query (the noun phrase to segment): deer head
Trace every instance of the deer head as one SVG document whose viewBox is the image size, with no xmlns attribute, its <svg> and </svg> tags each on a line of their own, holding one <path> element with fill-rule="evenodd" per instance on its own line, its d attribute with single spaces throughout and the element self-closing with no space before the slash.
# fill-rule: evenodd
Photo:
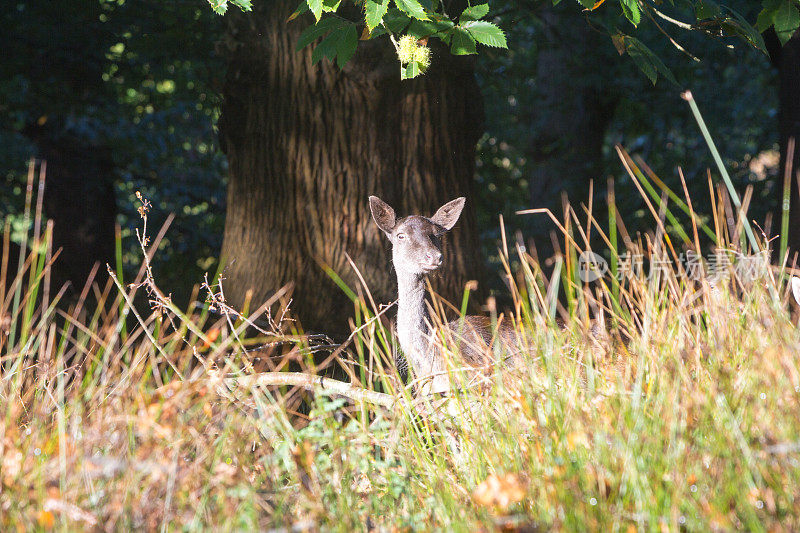
<svg viewBox="0 0 800 533">
<path fill-rule="evenodd" d="M 417 215 L 413 215 L 398 219 L 392 207 L 375 196 L 370 196 L 369 200 L 371 212 L 376 225 L 387 235 L 392 244 L 393 264 L 399 276 L 404 274 L 421 276 L 438 269 L 442 264 L 441 237 L 454 226 L 459 218 L 465 203 L 465 198 L 461 197 L 447 203 L 438 209 L 431 218 Z"/>
</svg>

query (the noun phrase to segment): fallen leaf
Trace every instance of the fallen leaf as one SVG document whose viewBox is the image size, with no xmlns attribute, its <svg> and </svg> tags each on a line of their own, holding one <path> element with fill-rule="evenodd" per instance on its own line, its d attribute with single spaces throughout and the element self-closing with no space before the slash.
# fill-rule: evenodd
<svg viewBox="0 0 800 533">
<path fill-rule="evenodd" d="M 55 518 L 52 512 L 44 510 L 37 512 L 37 521 L 40 526 L 44 529 L 50 529 L 54 526 Z"/>
<path fill-rule="evenodd" d="M 501 511 L 505 511 L 512 505 L 522 500 L 526 493 L 525 485 L 518 475 L 510 473 L 500 476 L 492 474 L 474 489 L 472 493 L 473 500 L 478 504 L 484 507 L 493 508 Z"/>
</svg>

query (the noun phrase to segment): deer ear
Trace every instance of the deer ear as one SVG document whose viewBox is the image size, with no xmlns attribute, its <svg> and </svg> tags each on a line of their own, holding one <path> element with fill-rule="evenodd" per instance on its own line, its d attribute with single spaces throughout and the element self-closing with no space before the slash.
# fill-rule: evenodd
<svg viewBox="0 0 800 533">
<path fill-rule="evenodd" d="M 793 276 L 791 280 L 791 284 L 793 296 L 796 302 L 800 305 L 800 280 L 797 276 Z"/>
<path fill-rule="evenodd" d="M 370 208 L 373 219 L 378 227 L 383 231 L 388 234 L 392 232 L 396 225 L 396 216 L 393 208 L 376 196 L 370 196 L 369 199 Z"/>
<path fill-rule="evenodd" d="M 431 221 L 449 231 L 456 223 L 459 218 L 465 204 L 466 199 L 464 197 L 460 197 L 447 203 L 438 209 L 434 216 L 431 219 Z"/>
</svg>

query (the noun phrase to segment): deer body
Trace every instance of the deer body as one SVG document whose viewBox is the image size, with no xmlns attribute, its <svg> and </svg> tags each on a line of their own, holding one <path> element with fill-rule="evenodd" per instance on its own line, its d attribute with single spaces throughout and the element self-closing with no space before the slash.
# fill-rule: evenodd
<svg viewBox="0 0 800 533">
<path fill-rule="evenodd" d="M 485 366 L 493 361 L 490 356 L 493 336 L 490 321 L 484 317 L 468 316 L 444 325 L 444 331 L 431 328 L 425 297 L 425 280 L 428 274 L 442 266 L 441 237 L 456 224 L 466 200 L 462 197 L 445 204 L 430 218 L 414 215 L 398 219 L 390 206 L 375 196 L 370 196 L 370 206 L 374 221 L 392 242 L 392 260 L 397 275 L 398 295 L 397 337 L 404 355 L 416 379 L 430 379 L 429 383 L 422 389 L 427 392 L 441 392 L 449 389 L 449 381 L 445 373 L 447 368 L 446 356 L 437 340 L 442 334 L 454 340 L 464 363 L 474 367 Z M 503 348 L 513 347 L 513 331 L 502 327 L 497 333 Z"/>
</svg>

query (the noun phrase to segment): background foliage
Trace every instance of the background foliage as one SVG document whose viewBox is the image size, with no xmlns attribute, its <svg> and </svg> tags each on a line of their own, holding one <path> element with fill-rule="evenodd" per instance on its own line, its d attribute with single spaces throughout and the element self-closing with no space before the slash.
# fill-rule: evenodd
<svg viewBox="0 0 800 533">
<path fill-rule="evenodd" d="M 133 200 L 138 189 L 154 202 L 153 224 L 161 224 L 171 212 L 177 217 L 163 248 L 159 271 L 184 291 L 212 264 L 219 251 L 224 220 L 225 160 L 217 147 L 214 125 L 219 112 L 219 87 L 225 67 L 213 50 L 223 22 L 201 3 L 105 0 L 92 3 L 68 0 L 56 3 L 19 2 L 0 15 L 0 23 L 12 32 L 0 70 L 0 157 L 5 182 L 0 197 L 2 214 L 20 215 L 23 206 L 27 160 L 37 152 L 30 138 L 32 125 L 43 127 L 53 137 L 76 135 L 93 145 L 108 146 L 112 155 L 123 243 L 128 253 L 136 250 L 136 242 L 129 238 L 137 216 Z"/>
<path fill-rule="evenodd" d="M 219 109 L 220 80 L 224 67 L 214 52 L 214 43 L 221 34 L 223 20 L 194 2 L 135 2 L 101 0 L 87 8 L 85 2 L 61 2 L 58 9 L 21 3 L 1 14 L 3 26 L 14 30 L 0 76 L 2 119 L 0 151 L 4 184 L 0 206 L 5 214 L 20 213 L 26 162 L 34 150 L 25 129 L 41 122 L 56 132 L 76 131 L 112 148 L 123 237 L 130 234 L 133 192 L 140 190 L 156 204 L 151 216 L 157 224 L 172 212 L 177 216 L 155 268 L 163 281 L 183 295 L 204 270 L 212 269 L 219 250 L 224 218 L 225 161 L 216 142 L 213 125 Z M 655 16 L 655 4 L 623 2 L 581 2 L 593 11 L 582 11 L 573 2 L 561 2 L 556 8 L 567 12 L 574 24 L 590 24 L 601 37 L 589 57 L 575 57 L 585 67 L 575 75 L 574 85 L 598 87 L 618 100 L 604 138 L 603 161 L 595 183 L 596 202 L 602 204 L 607 176 L 616 177 L 619 207 L 634 221 L 644 216 L 642 200 L 625 177 L 612 146 L 617 143 L 642 156 L 674 190 L 680 190 L 675 167 L 682 165 L 695 198 L 708 198 L 705 171 L 711 161 L 685 103 L 679 99 L 680 88 L 692 88 L 738 184 L 755 186 L 752 216 L 760 222 L 776 205 L 774 165 L 762 166 L 775 158 L 759 156 L 777 149 L 775 76 L 746 20 L 756 21 L 759 31 L 774 23 L 780 37 L 791 25 L 798 4 L 789 1 L 745 2 L 677 2 L 657 6 L 679 20 L 692 20 L 697 32 L 676 27 Z M 505 30 L 509 49 L 483 47 L 478 57 L 478 77 L 484 93 L 486 132 L 479 149 L 476 202 L 484 235 L 486 257 L 491 260 L 498 238 L 497 212 L 503 212 L 511 228 L 517 227 L 539 242 L 548 238 L 546 229 L 528 219 L 513 218 L 514 210 L 539 205 L 559 205 L 559 197 L 532 198 L 530 148 L 542 127 L 537 59 L 544 44 L 542 10 L 549 2 L 492 2 L 490 13 L 480 4 L 448 22 L 433 3 L 367 1 L 365 7 L 373 38 L 383 37 L 375 15 L 385 8 L 385 25 L 423 38 L 436 28 L 455 53 L 465 52 L 452 44 L 458 25 L 478 18 Z M 325 45 L 347 21 L 334 12 L 340 4 L 309 2 L 298 9 L 310 7 L 320 19 L 299 46 L 327 33 L 317 57 L 344 62 L 353 49 L 353 31 L 342 30 L 346 40 L 335 47 Z M 619 34 L 630 34 L 649 51 L 631 61 L 622 57 Z M 559 181 L 573 200 L 587 201 L 587 183 L 565 174 Z M 641 62 L 652 55 L 675 82 L 650 83 L 648 67 Z M 687 53 L 680 52 L 663 33 L 673 34 Z M 48 68 L 30 68 L 38 58 L 47 58 Z M 213 4 L 218 13 L 226 10 L 226 2 Z M 235 2 L 241 8 L 249 8 L 248 2 Z M 66 17 L 75 24 L 57 24 Z"/>
<path fill-rule="evenodd" d="M 767 213 L 777 208 L 776 180 L 778 139 L 776 118 L 778 105 L 775 72 L 771 69 L 768 56 L 738 39 L 710 39 L 700 32 L 681 32 L 681 45 L 699 60 L 693 60 L 675 48 L 653 24 L 638 30 L 639 38 L 663 60 L 677 82 L 651 84 L 634 62 L 621 59 L 610 36 L 605 35 L 590 57 L 576 57 L 577 62 L 597 65 L 582 78 L 575 78 L 576 87 L 587 84 L 619 99 L 605 135 L 601 169 L 596 173 L 594 202 L 600 212 L 605 212 L 606 178 L 615 178 L 617 202 L 633 230 L 647 228 L 644 202 L 626 174 L 613 147 L 617 144 L 642 157 L 675 192 L 681 190 L 677 167 L 683 168 L 693 200 L 700 203 L 699 210 L 708 212 L 709 200 L 706 170 L 714 165 L 689 108 L 679 95 L 682 89 L 691 89 L 700 106 L 729 169 L 740 191 L 750 184 L 755 188 L 751 217 L 763 223 Z M 543 126 L 543 113 L 538 109 L 543 81 L 536 78 L 537 57 L 542 45 L 542 21 L 535 10 L 521 8 L 517 2 L 495 3 L 508 30 L 509 50 L 503 53 L 490 51 L 479 58 L 478 74 L 485 98 L 487 132 L 480 145 L 478 167 L 482 227 L 486 229 L 486 255 L 494 253 L 499 232 L 496 211 L 503 213 L 507 223 L 529 235 L 537 229 L 530 217 L 513 217 L 514 211 L 546 203 L 560 208 L 560 198 L 532 198 L 529 193 L 534 162 L 527 157 L 529 146 Z M 562 176 L 563 187 L 572 200 L 588 203 L 588 183 Z M 767 168 L 752 161 L 766 152 Z"/>
</svg>

